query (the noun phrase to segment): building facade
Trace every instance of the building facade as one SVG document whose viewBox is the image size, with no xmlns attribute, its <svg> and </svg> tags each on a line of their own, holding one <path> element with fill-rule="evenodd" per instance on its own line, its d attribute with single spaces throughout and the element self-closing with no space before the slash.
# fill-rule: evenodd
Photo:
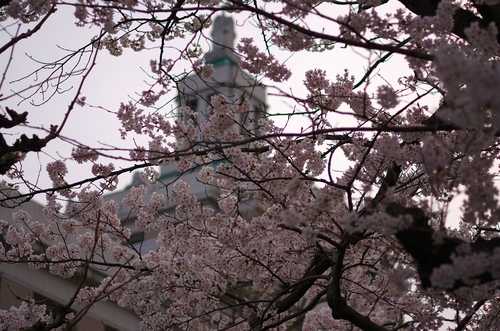
<svg viewBox="0 0 500 331">
<path fill-rule="evenodd" d="M 209 109 L 212 96 L 221 95 L 229 102 L 236 104 L 246 99 L 250 102 L 250 111 L 239 115 L 234 119 L 236 128 L 244 135 L 244 131 L 251 131 L 252 135 L 258 135 L 258 121 L 266 109 L 266 90 L 262 85 L 240 68 L 238 56 L 234 52 L 235 29 L 233 18 L 225 16 L 219 16 L 214 19 L 212 34 L 212 46 L 210 52 L 205 55 L 205 62 L 214 66 L 214 73 L 210 78 L 204 79 L 196 74 L 189 75 L 179 84 L 178 93 L 179 118 L 185 121 L 191 117 L 179 110 L 188 105 L 197 115 L 195 121 L 200 122 L 209 120 Z M 217 200 L 219 196 L 219 191 L 216 187 L 204 184 L 199 181 L 199 172 L 202 167 L 195 167 L 183 172 L 178 171 L 176 164 L 160 168 L 160 176 L 157 181 L 159 185 L 147 187 L 148 191 L 142 200 L 147 202 L 154 193 L 169 195 L 173 182 L 180 178 L 190 186 L 190 195 L 196 197 L 201 204 L 210 206 L 217 210 Z M 156 233 L 142 233 L 135 225 L 135 215 L 126 207 L 122 205 L 119 211 L 119 216 L 132 230 L 131 241 L 135 248 L 144 254 L 157 248 L 156 243 Z M 105 199 L 112 199 L 120 203 L 128 194 L 131 188 L 145 184 L 136 173 L 131 184 L 123 190 L 107 195 Z M 171 204 L 164 207 L 161 213 L 172 214 L 176 206 Z M 252 201 L 246 201 L 247 208 L 252 209 Z M 214 161 L 215 166 L 218 161 Z"/>
<path fill-rule="evenodd" d="M 208 79 L 203 79 L 195 74 L 189 75 L 179 84 L 178 97 L 179 109 L 188 106 L 197 113 L 196 120 L 200 122 L 208 120 L 209 116 L 208 111 L 212 95 L 221 95 L 230 102 L 237 103 L 246 99 L 250 101 L 250 112 L 239 114 L 234 124 L 241 130 L 251 131 L 255 135 L 258 131 L 258 121 L 265 109 L 266 89 L 240 68 L 238 57 L 234 52 L 235 31 L 233 18 L 220 16 L 214 20 L 211 51 L 205 56 L 206 63 L 213 65 L 215 73 Z M 77 276 L 67 279 L 52 275 L 47 269 L 32 270 L 24 263 L 13 264 L 0 262 L 0 309 L 7 309 L 21 305 L 20 297 L 34 299 L 39 302 L 45 302 L 47 306 L 67 303 L 78 288 L 79 280 Z M 139 329 L 139 318 L 127 310 L 121 308 L 110 300 L 96 303 L 81 321 L 74 327 L 73 331 L 110 331 L 115 330 L 134 331 Z M 184 172 L 177 171 L 176 164 L 161 168 L 158 185 L 148 186 L 144 201 L 148 201 L 155 192 L 168 195 L 172 185 L 167 185 L 181 179 L 190 185 L 190 195 L 195 196 L 203 205 L 212 205 L 216 210 L 219 191 L 215 186 L 205 185 L 198 180 L 200 169 L 196 167 Z M 132 231 L 130 242 L 139 253 L 144 254 L 157 248 L 155 233 L 143 233 L 135 225 L 136 215 L 120 203 L 129 194 L 130 189 L 144 184 L 137 173 L 128 187 L 105 196 L 104 200 L 114 200 L 120 204 L 119 217 Z M 44 220 L 43 206 L 31 200 L 16 209 L 0 208 L 0 219 L 11 220 L 13 212 L 22 209 L 32 215 L 32 219 Z M 89 273 L 88 282 L 97 285 L 105 277 L 113 275 L 103 270 L 91 269 Z M 176 206 L 171 204 L 164 207 L 162 213 L 173 213 Z M 191 117 L 179 110 L 178 117 L 186 121 Z M 252 201 L 246 201 L 248 209 L 255 209 Z"/>
<path fill-rule="evenodd" d="M 65 279 L 50 273 L 46 268 L 36 270 L 30 269 L 26 263 L 8 263 L 2 262 L 0 266 L 0 309 L 8 310 L 12 307 L 19 307 L 22 302 L 19 298 L 28 299 L 33 299 L 37 302 L 43 302 L 49 310 L 59 304 L 65 305 L 76 292 L 80 281 L 78 272 L 71 279 Z M 115 330 L 128 331 L 135 331 L 139 329 L 139 318 L 110 300 L 97 302 L 72 330 L 77 331 L 111 331 Z M 15 209 L 0 207 L 0 220 L 12 221 L 12 213 L 22 209 L 30 214 L 33 220 L 38 220 L 42 222 L 45 218 L 43 214 L 43 206 L 32 200 Z M 112 275 L 103 270 L 90 269 L 87 277 L 86 284 L 92 286 L 100 283 L 103 278 Z M 0 330 L 4 330 L 4 326 L 0 320 Z M 75 312 L 79 307 L 74 307 Z"/>
</svg>

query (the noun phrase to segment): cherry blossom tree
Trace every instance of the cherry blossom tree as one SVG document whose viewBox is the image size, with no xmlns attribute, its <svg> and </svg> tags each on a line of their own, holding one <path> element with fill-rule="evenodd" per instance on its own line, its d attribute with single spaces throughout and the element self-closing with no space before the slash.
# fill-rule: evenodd
<svg viewBox="0 0 500 331">
<path fill-rule="evenodd" d="M 11 220 L 3 220 L 1 263 L 27 263 L 32 269 L 47 268 L 54 275 L 69 279 L 78 274 L 82 281 L 69 301 L 56 312 L 46 310 L 44 303 L 25 297 L 19 307 L 0 312 L 0 325 L 7 330 L 70 330 L 97 301 L 110 300 L 140 316 L 142 330 L 281 330 L 299 328 L 306 330 L 499 330 L 500 239 L 497 170 L 500 103 L 498 90 L 500 44 L 500 2 L 495 0 L 305 1 L 178 0 L 174 1 L 60 1 L 4 0 L 0 2 L 3 20 L 1 33 L 10 34 L 0 51 L 14 58 L 16 45 L 27 43 L 55 16 L 55 9 L 73 7 L 75 25 L 95 29 L 95 37 L 82 42 L 82 47 L 22 78 L 24 86 L 11 90 L 5 78 L 12 62 L 6 63 L 0 86 L 2 103 L 27 104 L 41 94 L 47 100 L 71 94 L 63 119 L 41 133 L 31 134 L 30 112 L 1 105 L 0 173 L 5 175 L 1 188 L 2 208 L 21 207 L 35 197 L 46 195 L 45 220 L 35 220 L 25 211 L 14 211 Z M 261 30 L 261 40 L 241 36 L 232 52 L 242 68 L 292 105 L 283 126 L 274 121 L 272 109 L 255 123 L 238 123 L 237 116 L 251 110 L 249 100 L 213 94 L 203 122 L 190 106 L 161 107 L 190 71 L 208 80 L 215 68 L 203 58 L 203 41 L 208 40 L 212 22 L 218 14 L 241 15 L 242 26 L 254 24 Z M 82 89 L 104 53 L 122 57 L 130 49 L 150 55 L 149 81 L 133 101 L 125 100 L 114 109 L 87 104 Z M 78 107 L 91 107 L 116 115 L 123 139 L 142 137 L 144 145 L 131 143 L 127 149 L 87 145 L 73 139 L 65 124 Z M 302 76 L 304 94 L 287 92 L 286 83 L 296 70 L 277 54 L 323 53 L 326 60 L 335 61 L 329 54 L 343 48 L 366 54 L 363 74 L 357 77 L 342 69 L 332 77 L 318 62 Z M 61 140 L 73 145 L 71 157 L 55 156 L 40 175 L 51 179 L 52 187 L 41 187 L 24 179 L 23 159 Z M 158 182 L 157 166 L 175 166 L 181 173 L 199 169 L 199 180 L 220 190 L 215 206 L 204 204 L 189 194 L 189 185 L 179 177 L 169 182 Z M 157 251 L 143 252 L 130 245 L 131 228 L 117 216 L 120 206 L 129 207 L 140 231 L 157 233 Z M 144 184 L 133 188 L 123 201 L 105 200 L 104 195 L 116 189 L 121 175 L 140 169 Z M 377 71 L 397 60 L 412 74 L 376 81 Z M 105 267 L 111 273 L 98 284 L 85 285 L 89 269 Z M 145 201 L 148 185 L 164 185 L 166 194 L 155 194 Z M 465 197 L 459 211 L 448 210 L 448 203 L 460 193 Z M 175 42 L 181 45 L 173 56 L 167 46 Z M 177 205 L 172 214 L 162 212 L 167 204 Z M 78 181 L 67 181 L 71 170 L 79 174 Z M 68 163 L 78 163 L 82 168 L 72 170 Z M 129 166 L 115 166 L 117 161 L 127 161 Z M 76 88 L 65 91 L 69 80 Z M 300 130 L 292 125 L 298 118 Z M 251 201 L 253 210 L 243 208 Z M 449 227 L 450 218 L 458 225 Z"/>
</svg>

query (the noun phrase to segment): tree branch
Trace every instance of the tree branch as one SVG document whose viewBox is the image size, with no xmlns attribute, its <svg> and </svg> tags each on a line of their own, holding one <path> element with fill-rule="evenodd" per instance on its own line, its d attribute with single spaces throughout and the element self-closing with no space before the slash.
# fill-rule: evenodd
<svg viewBox="0 0 500 331">
<path fill-rule="evenodd" d="M 454 24 L 451 32 L 461 38 L 467 41 L 467 37 L 464 30 L 474 22 L 478 22 L 481 28 L 487 28 L 490 22 L 494 22 L 497 23 L 497 28 L 500 28 L 497 22 L 500 22 L 499 12 L 498 8 L 489 8 L 492 6 L 484 5 L 483 11 L 487 13 L 488 20 L 483 19 L 485 16 L 480 12 L 483 18 L 480 18 L 470 11 L 458 7 L 454 14 Z M 415 14 L 421 16 L 435 16 L 439 4 L 441 0 L 399 0 L 404 6 Z M 497 40 L 500 44 L 500 37 L 497 37 Z"/>
<path fill-rule="evenodd" d="M 311 287 L 315 283 L 316 279 L 312 278 L 313 279 L 303 282 L 294 288 L 288 296 L 275 304 L 278 313 L 285 312 L 299 301 Z M 317 254 L 313 259 L 309 267 L 302 278 L 322 275 L 331 265 L 331 260 L 321 254 Z"/>
<path fill-rule="evenodd" d="M 47 13 L 33 29 L 30 29 L 23 33 L 13 38 L 3 46 L 0 49 L 0 54 L 1 54 L 12 46 L 14 45 L 21 40 L 24 39 L 28 38 L 38 31 L 50 16 L 57 11 L 56 7 L 53 5 L 49 11 Z M 1 0 L 0 3 L 0 8 L 10 3 L 10 0 Z"/>
<path fill-rule="evenodd" d="M 471 243 L 455 238 L 449 236 L 444 233 L 433 230 L 429 224 L 429 219 L 425 214 L 423 210 L 418 208 L 407 208 L 396 203 L 392 203 L 385 209 L 388 214 L 395 217 L 405 215 L 410 215 L 413 219 L 411 226 L 396 233 L 396 237 L 405 249 L 412 257 L 417 265 L 417 269 L 423 288 L 439 287 L 431 283 L 430 278 L 434 269 L 447 264 L 452 264 L 452 256 L 458 253 L 456 248 L 460 245 L 470 245 L 470 254 L 485 253 L 490 256 L 494 254 L 494 250 L 500 246 L 500 237 L 487 240 L 480 237 Z M 454 282 L 452 286 L 445 288 L 453 290 L 460 288 L 481 284 L 495 280 L 500 279 L 500 275 L 493 275 L 487 270 L 472 277 L 472 281 L 464 282 L 461 278 L 457 278 Z"/>
</svg>

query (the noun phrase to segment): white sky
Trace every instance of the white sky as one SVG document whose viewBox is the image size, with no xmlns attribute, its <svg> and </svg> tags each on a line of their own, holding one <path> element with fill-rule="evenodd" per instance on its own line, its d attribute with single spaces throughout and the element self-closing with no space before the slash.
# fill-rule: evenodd
<svg viewBox="0 0 500 331">
<path fill-rule="evenodd" d="M 106 50 L 102 50 L 98 57 L 96 66 L 85 84 L 83 92 L 88 104 L 100 106 L 113 111 L 118 110 L 119 102 L 126 102 L 138 92 L 147 89 L 147 76 L 143 69 L 149 72 L 149 62 L 151 58 L 157 58 L 158 49 L 137 53 L 127 49 L 121 57 L 112 57 Z M 27 83 L 10 83 L 14 80 L 29 74 L 39 66 L 27 56 L 33 56 L 37 61 L 51 62 L 65 54 L 60 48 L 75 49 L 88 42 L 98 31 L 75 26 L 72 9 L 61 7 L 46 23 L 40 31 L 30 38 L 22 41 L 16 45 L 13 61 L 7 74 L 7 79 L 0 93 L 7 95 L 10 89 Z M 345 68 L 359 80 L 363 75 L 368 64 L 367 57 L 369 52 L 360 49 L 344 48 L 340 45 L 336 45 L 334 50 L 321 53 L 296 53 L 291 56 L 287 53 L 273 50 L 275 56 L 286 63 L 293 73 L 291 79 L 280 87 L 283 91 L 290 92 L 300 97 L 305 97 L 306 91 L 303 86 L 304 74 L 307 70 L 319 68 L 327 71 L 330 80 L 334 81 L 337 74 L 343 74 Z M 133 140 L 120 140 L 118 119 L 114 115 L 100 109 L 76 106 L 61 135 L 94 147 L 104 147 L 104 144 L 126 148 L 133 148 Z M 52 124 L 60 124 L 69 102 L 74 96 L 79 80 L 78 76 L 68 86 L 74 88 L 63 94 L 54 96 L 50 101 L 42 106 L 34 107 L 27 102 L 17 105 L 18 99 L 13 98 L 0 105 L 2 111 L 6 105 L 19 112 L 29 111 L 28 121 L 30 125 L 47 128 Z M 50 187 L 51 183 L 45 172 L 45 166 L 50 160 L 69 157 L 72 146 L 60 140 L 51 142 L 41 153 L 29 153 L 24 170 L 27 179 L 38 184 L 42 188 Z M 393 87 L 397 89 L 396 79 L 403 75 L 411 75 L 401 55 L 394 55 L 391 60 L 381 66 L 372 77 L 371 92 L 375 91 L 375 87 L 385 80 L 394 83 Z M 261 33 L 241 16 L 235 16 L 236 26 L 236 42 L 242 37 L 253 37 L 258 45 L 263 46 Z M 295 102 L 274 96 L 275 90 L 269 88 L 267 101 L 271 113 L 290 112 Z M 90 176 L 89 166 L 83 166 L 69 161 L 70 173 L 67 178 L 69 183 L 81 180 Z M 339 116 L 332 119 L 331 125 L 347 126 L 356 124 L 352 117 Z M 325 23 L 314 19 L 314 29 L 333 34 Z M 297 132 L 300 128 L 300 118 L 289 125 L 288 131 Z M 1 54 L 0 59 L 0 67 L 3 72 L 10 54 Z M 100 158 L 101 163 L 115 162 L 118 167 L 130 167 L 131 163 L 118 162 Z M 131 176 L 125 175 L 120 178 L 120 188 L 130 184 Z M 0 31 L 0 45 L 8 40 L 6 34 Z M 175 108 L 175 102 L 166 106 L 165 111 Z M 46 197 L 39 195 L 35 200 L 43 203 Z M 182 46 L 181 42 L 169 44 L 173 48 Z M 174 98 L 176 93 L 170 93 L 164 100 Z M 283 124 L 286 119 L 273 118 Z M 2 28 L 9 25 L 7 21 L 1 23 Z M 339 159 L 339 170 L 344 162 Z M 178 66 L 177 72 L 182 72 L 183 68 Z M 10 27 L 9 31 L 15 31 L 16 27 Z M 18 128 L 9 132 L 20 132 Z M 35 100 L 40 101 L 39 95 Z"/>
</svg>

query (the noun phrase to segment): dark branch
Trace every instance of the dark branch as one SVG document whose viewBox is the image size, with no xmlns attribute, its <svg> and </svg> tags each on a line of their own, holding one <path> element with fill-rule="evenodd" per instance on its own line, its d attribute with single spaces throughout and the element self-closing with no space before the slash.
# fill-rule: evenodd
<svg viewBox="0 0 500 331">
<path fill-rule="evenodd" d="M 286 311 L 294 305 L 300 300 L 316 281 L 317 280 L 311 276 L 317 276 L 321 275 L 330 267 L 332 262 L 326 257 L 322 255 L 318 254 L 313 259 L 310 266 L 302 278 L 311 278 L 311 280 L 306 281 L 299 284 L 298 286 L 294 287 L 290 294 L 285 298 L 275 304 L 278 314 Z"/>
<path fill-rule="evenodd" d="M 421 283 L 424 288 L 437 287 L 430 282 L 431 275 L 434 269 L 448 264 L 452 264 L 452 255 L 460 255 L 456 248 L 460 245 L 470 245 L 470 254 L 485 253 L 489 255 L 493 254 L 495 249 L 500 247 L 500 237 L 487 240 L 480 237 L 473 242 L 469 243 L 459 239 L 450 237 L 444 233 L 439 233 L 431 228 L 429 224 L 429 218 L 425 215 L 424 211 L 418 208 L 408 208 L 392 202 L 385 211 L 392 216 L 410 215 L 413 219 L 411 226 L 397 233 L 396 237 L 405 249 L 412 257 L 416 264 Z M 481 284 L 495 280 L 500 279 L 499 275 L 492 276 L 492 274 L 487 271 L 481 271 L 469 281 L 465 282 L 461 278 L 456 279 L 452 286 L 448 288 L 452 290 L 464 287 Z"/>
<path fill-rule="evenodd" d="M 469 27 L 474 22 L 478 22 L 481 28 L 486 28 L 491 21 L 497 23 L 497 27 L 499 27 L 498 22 L 500 22 L 500 12 L 498 6 L 480 5 L 481 10 L 477 7 L 483 18 L 477 16 L 470 11 L 462 8 L 457 8 L 454 15 L 454 24 L 451 32 L 461 38 L 467 40 L 465 33 L 465 29 Z M 421 16 L 435 16 L 440 0 L 399 0 L 404 6 L 415 14 Z M 497 40 L 500 44 L 500 37 L 497 37 Z M 482 14 L 486 12 L 486 17 Z"/>
<path fill-rule="evenodd" d="M 55 138 L 57 127 L 53 126 L 47 136 L 41 140 L 35 133 L 30 139 L 24 134 L 19 138 L 10 146 L 7 143 L 1 132 L 0 135 L 0 174 L 3 175 L 7 173 L 15 163 L 19 161 L 22 157 L 22 153 L 25 153 L 33 151 L 38 152 L 51 140 Z M 0 114 L 0 128 L 11 128 L 26 123 L 28 113 L 24 112 L 20 114 L 6 106 L 6 110 L 10 117 L 10 121 L 6 116 Z"/>
</svg>

